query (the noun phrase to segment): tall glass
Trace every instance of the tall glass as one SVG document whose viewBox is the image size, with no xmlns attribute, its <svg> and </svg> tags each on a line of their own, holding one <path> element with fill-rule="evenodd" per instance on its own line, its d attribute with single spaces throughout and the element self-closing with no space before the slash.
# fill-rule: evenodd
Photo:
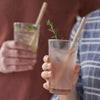
<svg viewBox="0 0 100 100">
<path fill-rule="evenodd" d="M 15 22 L 14 25 L 14 40 L 21 42 L 32 47 L 32 51 L 36 53 L 37 52 L 38 44 L 39 34 L 40 26 L 36 27 L 36 25 L 31 23 L 25 23 L 19 22 Z"/>
<path fill-rule="evenodd" d="M 53 69 L 52 69 L 54 73 L 53 76 L 54 77 L 50 79 L 51 82 L 51 86 L 49 91 L 52 93 L 57 94 L 62 94 L 60 95 L 67 94 L 69 90 L 70 92 L 73 87 L 73 74 L 74 76 L 73 69 L 74 67 L 76 62 L 77 48 L 77 44 L 75 47 L 70 58 L 69 59 L 67 63 L 65 63 L 66 56 L 68 55 L 70 46 L 71 46 L 72 42 L 73 41 L 66 40 L 62 40 L 50 39 L 49 42 L 49 51 L 50 61 L 53 65 Z M 57 75 L 60 73 L 58 73 L 62 68 L 65 64 L 66 65 L 65 69 L 63 73 L 59 79 L 56 83 L 52 83 L 56 81 Z"/>
</svg>

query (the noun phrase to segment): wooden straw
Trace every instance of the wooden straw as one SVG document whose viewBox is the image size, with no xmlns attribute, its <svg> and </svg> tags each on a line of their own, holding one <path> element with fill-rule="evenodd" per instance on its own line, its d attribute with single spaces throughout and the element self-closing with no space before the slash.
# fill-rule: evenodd
<svg viewBox="0 0 100 100">
<path fill-rule="evenodd" d="M 56 84 L 62 76 L 64 71 L 65 71 L 66 67 L 66 65 L 70 59 L 71 55 L 72 57 L 73 51 L 73 50 L 78 39 L 82 29 L 86 21 L 86 18 L 84 16 L 83 18 L 80 25 L 74 38 L 71 46 L 68 51 L 69 51 L 68 55 L 65 57 L 64 62 L 62 66 L 63 66 L 61 70 L 59 71 L 58 72 L 55 77 L 55 78 L 52 82 L 53 87 L 55 84 L 56 86 Z"/>
<path fill-rule="evenodd" d="M 44 2 L 41 9 L 37 19 L 35 24 L 36 26 L 37 28 L 40 23 L 46 10 L 47 6 L 47 2 Z M 38 33 L 34 33 L 33 37 L 29 44 L 30 45 L 32 45 L 36 40 L 39 35 L 39 31 Z"/>
<path fill-rule="evenodd" d="M 40 23 L 45 12 L 47 7 L 47 2 L 44 2 L 41 9 L 38 17 L 36 21 L 36 25 L 37 27 Z"/>
</svg>

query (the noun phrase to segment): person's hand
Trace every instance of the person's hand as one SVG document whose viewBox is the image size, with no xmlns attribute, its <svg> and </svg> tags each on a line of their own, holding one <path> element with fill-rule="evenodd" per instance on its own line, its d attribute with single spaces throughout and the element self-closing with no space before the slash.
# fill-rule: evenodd
<svg viewBox="0 0 100 100">
<path fill-rule="evenodd" d="M 53 77 L 53 72 L 51 71 L 53 67 L 51 62 L 49 62 L 49 56 L 48 55 L 44 56 L 43 60 L 44 62 L 42 66 L 43 72 L 41 73 L 41 77 L 45 80 L 47 81 L 43 84 L 43 86 L 46 90 L 50 90 L 49 89 L 51 85 L 50 80 L 49 82 L 49 78 Z M 78 78 L 78 73 L 80 69 L 81 68 L 77 65 L 75 66 L 73 71 L 74 71 L 73 85 L 75 88 Z M 69 91 L 68 90 L 68 92 L 69 92 Z"/>
<path fill-rule="evenodd" d="M 36 62 L 36 55 L 37 57 L 36 53 L 34 53 L 32 52 L 32 48 L 30 46 L 20 43 L 16 41 L 7 41 L 3 43 L 1 48 L 0 51 L 0 72 L 4 73 L 15 72 L 24 71 L 31 70 L 33 69 L 32 64 L 33 66 Z"/>
</svg>

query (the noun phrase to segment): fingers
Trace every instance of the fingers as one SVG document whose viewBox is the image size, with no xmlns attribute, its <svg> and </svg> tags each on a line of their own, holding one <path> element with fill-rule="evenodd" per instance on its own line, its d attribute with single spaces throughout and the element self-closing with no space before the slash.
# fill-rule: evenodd
<svg viewBox="0 0 100 100">
<path fill-rule="evenodd" d="M 11 65 L 13 66 L 2 66 L 4 67 L 0 69 L 0 72 L 5 73 L 17 72 L 24 71 L 28 71 L 33 69 L 33 67 L 29 65 L 25 66 L 17 66 Z"/>
<path fill-rule="evenodd" d="M 15 66 L 16 70 L 15 68 L 14 72 L 27 71 L 34 69 L 33 68 L 33 66 L 29 65 L 24 66 L 26 65 L 22 66 Z M 12 65 L 11 67 L 13 67 Z"/>
<path fill-rule="evenodd" d="M 41 77 L 46 80 L 52 77 L 53 76 L 53 72 L 51 71 L 44 71 L 41 73 Z"/>
<path fill-rule="evenodd" d="M 50 78 L 52 78 L 53 74 L 52 70 L 51 72 L 52 66 L 51 62 L 50 64 L 49 61 L 49 56 L 47 54 L 46 57 L 45 55 L 43 59 L 44 63 L 42 66 L 43 71 L 44 70 L 41 74 L 41 76 L 45 81 L 46 79 L 46 83 L 43 84 L 43 86 L 46 90 L 50 90 L 49 89 L 51 85 L 49 79 Z"/>
<path fill-rule="evenodd" d="M 26 48 L 26 50 L 23 46 L 21 47 L 25 49 L 25 50 L 20 50 L 20 46 L 19 45 L 18 49 L 14 49 L 16 48 L 11 44 L 10 43 L 10 42 L 14 44 L 14 41 L 9 41 L 11 42 L 7 41 L 9 42 L 5 42 L 1 48 L 0 52 L 0 56 L 9 57 L 14 57 L 27 58 L 36 58 L 37 54 L 32 52 L 32 51 L 29 50 L 31 49 Z M 9 46 L 7 45 L 11 45 L 12 47 L 13 48 L 8 48 Z M 21 43 L 19 44 L 21 45 Z M 29 46 L 27 46 L 25 45 L 27 47 Z M 25 44 L 22 44 L 23 45 Z M 7 46 L 8 46 L 8 47 L 7 48 Z"/>
<path fill-rule="evenodd" d="M 45 62 L 49 62 L 49 56 L 47 54 L 45 57 L 44 55 L 43 61 Z"/>
<path fill-rule="evenodd" d="M 15 41 L 8 41 L 3 43 L 3 47 L 5 47 L 13 49 L 17 49 L 29 51 L 32 51 L 32 48 L 29 46 L 19 42 Z"/>
<path fill-rule="evenodd" d="M 1 58 L 1 62 L 5 65 L 4 66 L 17 65 L 31 65 L 36 63 L 36 59 L 28 59 L 14 58 Z"/>
<path fill-rule="evenodd" d="M 80 67 L 77 65 L 75 65 L 74 70 L 75 75 L 76 74 L 80 71 Z"/>
<path fill-rule="evenodd" d="M 43 88 L 45 88 L 46 90 L 50 90 L 49 89 L 51 85 L 52 84 L 48 81 L 45 81 L 47 82 L 43 84 Z"/>
<path fill-rule="evenodd" d="M 30 51 L 18 50 L 13 49 L 9 49 L 8 52 L 5 52 L 5 56 L 10 57 L 23 58 L 31 58 L 36 59 L 37 55 L 37 54 Z"/>
<path fill-rule="evenodd" d="M 28 46 L 18 42 L 14 41 L 6 41 L 8 42 L 4 42 L 0 50 L 0 72 L 6 73 L 15 72 L 26 71 L 31 70 L 33 69 L 32 65 L 36 64 L 36 55 L 37 57 L 36 53 L 34 53 L 32 52 L 32 48 Z"/>
<path fill-rule="evenodd" d="M 52 68 L 52 64 L 50 63 L 45 63 L 42 65 L 42 69 L 45 71 L 51 70 Z"/>
</svg>

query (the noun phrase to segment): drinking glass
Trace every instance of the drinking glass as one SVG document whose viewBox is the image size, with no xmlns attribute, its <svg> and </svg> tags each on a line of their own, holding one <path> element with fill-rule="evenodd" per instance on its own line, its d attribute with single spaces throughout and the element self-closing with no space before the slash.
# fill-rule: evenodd
<svg viewBox="0 0 100 100">
<path fill-rule="evenodd" d="M 66 61 L 66 56 L 68 55 L 70 46 L 72 45 L 72 41 L 68 40 L 53 39 L 49 39 L 48 44 L 49 42 L 49 52 L 50 62 L 52 63 L 53 67 L 52 72 L 53 70 L 53 76 L 54 77 L 50 78 L 51 86 L 49 90 L 50 92 L 54 94 L 58 94 L 63 95 L 68 93 L 69 90 L 70 92 L 73 87 L 73 77 L 74 73 L 73 71 L 76 61 L 77 51 L 77 47 L 78 47 L 76 43 L 74 50 L 73 48 L 73 50 L 71 55 L 68 60 L 68 62 L 64 62 Z M 61 77 L 57 77 L 60 79 L 56 81 L 57 76 L 64 66 L 65 65 L 66 65 L 65 68 L 64 72 L 62 73 Z"/>
<path fill-rule="evenodd" d="M 35 24 L 30 23 L 16 22 L 14 24 L 14 40 L 18 41 L 27 45 L 31 46 L 32 47 L 32 51 L 36 53 L 37 52 L 38 44 L 39 34 L 40 28 L 40 24 L 37 28 Z"/>
</svg>

